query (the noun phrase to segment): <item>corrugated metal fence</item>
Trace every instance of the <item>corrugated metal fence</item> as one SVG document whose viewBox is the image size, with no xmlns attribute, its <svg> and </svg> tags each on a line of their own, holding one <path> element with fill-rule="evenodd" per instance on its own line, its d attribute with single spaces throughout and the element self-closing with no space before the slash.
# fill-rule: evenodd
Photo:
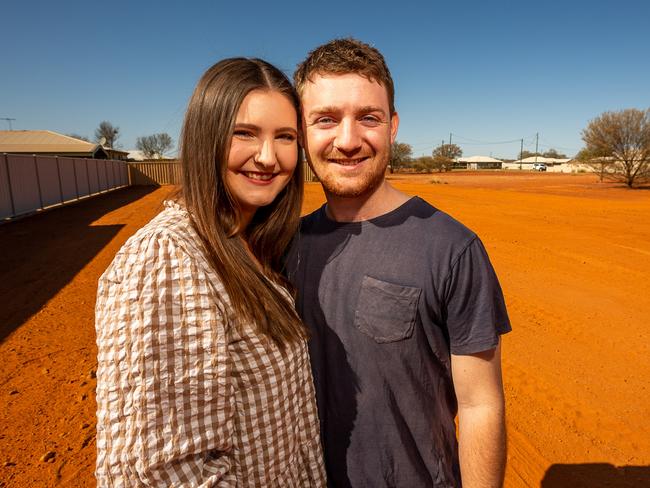
<svg viewBox="0 0 650 488">
<path fill-rule="evenodd" d="M 128 163 L 129 169 L 129 177 L 132 185 L 180 185 L 182 180 L 181 166 L 179 161 L 147 161 L 143 162 L 132 162 Z M 310 182 L 318 181 L 317 177 L 306 162 L 303 163 L 305 181 Z"/>
<path fill-rule="evenodd" d="M 64 204 L 129 185 L 126 163 L 122 161 L 30 155 L 19 155 L 2 153 L 0 157 L 0 220 L 9 219 L 43 209 Z"/>
</svg>

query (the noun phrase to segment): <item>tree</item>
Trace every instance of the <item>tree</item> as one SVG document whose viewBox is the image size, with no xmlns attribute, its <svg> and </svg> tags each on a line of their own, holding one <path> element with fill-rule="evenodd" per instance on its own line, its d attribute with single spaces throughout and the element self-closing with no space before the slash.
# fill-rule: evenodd
<svg viewBox="0 0 650 488">
<path fill-rule="evenodd" d="M 119 127 L 113 126 L 110 122 L 106 121 L 102 121 L 99 126 L 95 131 L 95 138 L 97 142 L 101 142 L 103 137 L 106 141 L 102 144 L 106 146 L 106 147 L 113 148 L 119 136 Z"/>
<path fill-rule="evenodd" d="M 89 142 L 90 142 L 88 138 L 84 136 L 78 135 L 80 134 L 71 133 L 69 134 L 65 134 L 69 137 L 84 141 Z"/>
<path fill-rule="evenodd" d="M 421 173 L 427 173 L 433 171 L 433 158 L 429 156 L 422 156 L 415 159 L 410 162 L 410 167 L 415 171 Z"/>
<path fill-rule="evenodd" d="M 411 161 L 412 155 L 412 146 L 406 143 L 401 143 L 396 141 L 391 145 L 390 168 L 390 172 L 396 171 L 407 162 Z"/>
<path fill-rule="evenodd" d="M 589 122 L 587 127 L 582 133 L 582 138 L 585 143 L 585 153 L 582 157 L 589 157 L 589 165 L 600 164 L 604 161 L 611 162 L 602 171 L 602 177 L 612 180 L 623 182 L 630 188 L 637 184 L 650 180 L 650 110 L 626 109 L 626 110 L 606 112 Z"/>
<path fill-rule="evenodd" d="M 174 145 L 171 136 L 166 133 L 159 133 L 148 136 L 138 137 L 136 144 L 136 148 L 141 151 L 146 158 L 162 158 L 165 152 L 169 151 Z"/>
<path fill-rule="evenodd" d="M 542 154 L 543 157 L 557 159 L 566 159 L 567 157 L 565 154 L 561 153 L 556 150 L 552 148 L 550 148 L 550 149 Z"/>
<path fill-rule="evenodd" d="M 611 165 L 614 164 L 613 158 L 601 156 L 583 147 L 577 154 L 574 159 L 592 168 L 599 176 L 599 181 L 603 181 Z"/>
<path fill-rule="evenodd" d="M 432 151 L 433 162 L 433 168 L 437 169 L 439 172 L 446 171 L 450 171 L 455 160 L 462 156 L 462 150 L 457 144 L 442 144 Z"/>
<path fill-rule="evenodd" d="M 520 159 L 525 159 L 530 157 L 539 156 L 543 156 L 539 153 L 532 152 L 525 150 L 523 151 L 522 151 L 520 155 Z"/>
</svg>

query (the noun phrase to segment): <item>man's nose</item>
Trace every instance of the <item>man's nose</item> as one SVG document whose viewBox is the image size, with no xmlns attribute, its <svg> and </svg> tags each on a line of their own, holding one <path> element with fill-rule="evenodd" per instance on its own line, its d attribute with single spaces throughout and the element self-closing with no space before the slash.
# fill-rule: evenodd
<svg viewBox="0 0 650 488">
<path fill-rule="evenodd" d="M 356 121 L 350 120 L 343 120 L 339 125 L 334 145 L 339 150 L 348 153 L 358 150 L 361 146 L 361 139 L 360 134 L 356 125 Z"/>
<path fill-rule="evenodd" d="M 264 167 L 267 168 L 275 166 L 277 161 L 275 147 L 275 143 L 274 139 L 264 139 L 259 146 L 257 154 L 254 159 L 255 163 Z"/>
</svg>

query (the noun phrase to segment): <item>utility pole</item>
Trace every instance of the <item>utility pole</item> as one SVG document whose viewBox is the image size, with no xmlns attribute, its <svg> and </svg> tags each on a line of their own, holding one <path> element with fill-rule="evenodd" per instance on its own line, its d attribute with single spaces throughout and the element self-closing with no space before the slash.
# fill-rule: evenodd
<svg viewBox="0 0 650 488">
<path fill-rule="evenodd" d="M 449 145 L 453 144 L 452 143 L 452 134 L 450 131 L 449 140 Z"/>
<path fill-rule="evenodd" d="M 522 137 L 521 142 L 520 155 L 519 162 L 520 160 L 519 170 L 522 170 L 522 166 L 523 150 L 523 143 L 524 139 Z"/>
<path fill-rule="evenodd" d="M 536 133 L 536 141 L 535 158 L 535 163 L 537 163 L 538 151 L 538 145 L 539 137 L 539 133 Z"/>
<path fill-rule="evenodd" d="M 17 120 L 14 118 L 0 118 L 0 120 L 4 120 L 8 122 L 9 126 L 9 130 L 12 131 L 12 123 L 10 122 Z"/>
</svg>

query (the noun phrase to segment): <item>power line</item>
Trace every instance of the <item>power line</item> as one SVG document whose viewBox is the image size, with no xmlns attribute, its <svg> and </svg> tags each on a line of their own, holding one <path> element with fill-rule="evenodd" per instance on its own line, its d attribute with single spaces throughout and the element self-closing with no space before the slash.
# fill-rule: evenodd
<svg viewBox="0 0 650 488">
<path fill-rule="evenodd" d="M 4 120 L 8 122 L 9 126 L 9 130 L 12 131 L 12 124 L 11 122 L 16 120 L 15 118 L 11 118 L 3 117 L 4 118 L 0 118 L 0 120 Z"/>
</svg>

